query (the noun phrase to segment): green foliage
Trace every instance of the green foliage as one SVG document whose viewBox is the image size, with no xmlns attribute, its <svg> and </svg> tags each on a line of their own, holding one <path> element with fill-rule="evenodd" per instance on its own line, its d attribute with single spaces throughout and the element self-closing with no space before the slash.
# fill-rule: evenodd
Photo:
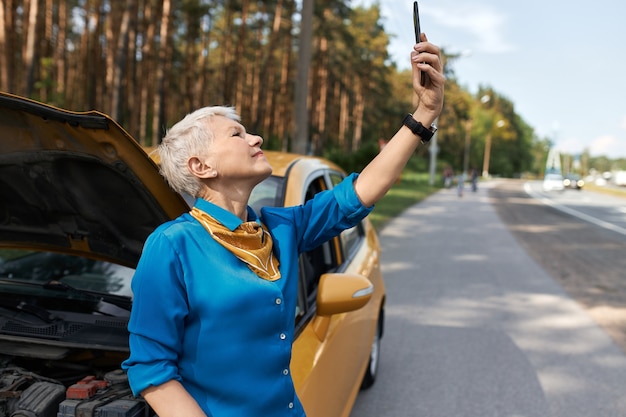
<svg viewBox="0 0 626 417">
<path fill-rule="evenodd" d="M 517 177 L 539 166 L 534 163 L 535 153 L 541 148 L 533 147 L 536 140 L 533 130 L 515 111 L 513 103 L 490 87 L 480 87 L 476 94 L 472 95 L 452 78 L 447 81 L 444 109 L 440 118 L 440 149 L 439 158 L 449 164 L 458 172 L 475 166 L 480 171 L 487 169 L 490 175 L 510 177 Z"/>
<path fill-rule="evenodd" d="M 379 150 L 378 144 L 370 141 L 366 143 L 355 152 L 345 152 L 340 149 L 327 149 L 325 152 L 324 157 L 330 160 L 338 165 L 348 172 L 361 172 L 364 167 L 378 154 Z"/>
<path fill-rule="evenodd" d="M 602 172 L 611 171 L 612 167 L 612 162 L 608 157 L 604 156 L 598 156 L 600 157 L 595 157 L 591 159 L 591 167 L 595 169 L 599 172 Z"/>
</svg>

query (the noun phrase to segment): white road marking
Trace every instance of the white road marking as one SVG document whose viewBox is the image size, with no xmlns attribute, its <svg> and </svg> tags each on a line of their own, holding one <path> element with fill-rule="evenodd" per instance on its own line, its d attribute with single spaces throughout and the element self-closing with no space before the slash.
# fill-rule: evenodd
<svg viewBox="0 0 626 417">
<path fill-rule="evenodd" d="M 544 204 L 549 205 L 561 211 L 583 220 L 612 231 L 619 233 L 626 236 L 626 229 L 605 221 L 598 219 L 594 217 L 562 205 L 555 202 L 533 191 L 530 183 L 526 182 L 524 185 L 524 189 L 530 196 L 543 202 Z"/>
</svg>

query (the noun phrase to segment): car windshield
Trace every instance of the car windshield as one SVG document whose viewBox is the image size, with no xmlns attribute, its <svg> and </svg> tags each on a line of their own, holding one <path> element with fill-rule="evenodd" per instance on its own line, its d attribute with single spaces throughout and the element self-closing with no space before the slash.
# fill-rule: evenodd
<svg viewBox="0 0 626 417">
<path fill-rule="evenodd" d="M 0 278 L 5 285 L 1 286 L 2 293 L 28 291 L 29 293 L 46 291 L 45 284 L 55 281 L 61 282 L 65 285 L 80 290 L 131 297 L 132 293 L 130 285 L 135 269 L 108 262 L 58 253 L 34 250 L 12 249 L 0 249 Z M 9 290 L 6 284 L 24 284 L 24 288 L 17 285 L 11 285 Z M 27 286 L 32 288 L 26 291 Z"/>
</svg>

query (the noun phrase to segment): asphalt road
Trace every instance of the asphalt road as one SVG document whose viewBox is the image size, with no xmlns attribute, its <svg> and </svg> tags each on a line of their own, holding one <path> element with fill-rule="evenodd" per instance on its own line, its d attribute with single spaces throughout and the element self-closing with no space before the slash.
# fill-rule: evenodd
<svg viewBox="0 0 626 417">
<path fill-rule="evenodd" d="M 583 306 L 596 322 L 602 326 L 626 352 L 626 218 L 626 199 L 586 190 L 544 193 L 540 191 L 540 183 L 534 182 L 525 183 L 513 181 L 501 182 L 489 192 L 492 203 L 501 218 L 529 255 L 538 263 L 576 300 Z"/>
<path fill-rule="evenodd" d="M 451 190 L 445 190 L 412 207 L 386 227 L 381 233 L 382 259 L 388 294 L 386 328 L 381 348 L 380 371 L 376 385 L 359 396 L 350 417 L 618 417 L 626 415 L 626 354 L 614 340 L 592 317 L 587 307 L 569 293 L 537 257 L 537 252 L 558 272 L 569 259 L 570 245 L 602 253 L 594 244 L 605 245 L 604 252 L 620 251 L 611 246 L 621 244 L 623 254 L 624 236 L 582 221 L 569 219 L 561 212 L 529 197 L 518 185 L 507 184 L 489 191 L 483 185 L 477 193 L 466 192 L 461 199 Z M 562 245 L 557 252 L 552 245 Z"/>
<path fill-rule="evenodd" d="M 561 192 L 543 192 L 540 181 L 523 182 L 524 191 L 534 198 L 539 200 L 546 204 L 582 220 L 589 222 L 595 225 L 615 232 L 626 236 L 626 198 L 612 195 L 589 191 L 585 189 L 581 190 L 567 189 Z M 511 182 L 508 188 L 510 192 L 512 187 L 516 187 L 519 182 Z"/>
</svg>

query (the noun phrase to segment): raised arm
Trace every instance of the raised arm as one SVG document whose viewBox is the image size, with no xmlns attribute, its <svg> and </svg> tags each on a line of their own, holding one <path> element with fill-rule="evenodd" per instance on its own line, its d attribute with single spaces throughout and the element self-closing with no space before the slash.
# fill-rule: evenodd
<svg viewBox="0 0 626 417">
<path fill-rule="evenodd" d="M 360 199 L 365 206 L 370 207 L 383 197 L 399 177 L 410 157 L 421 142 L 421 138 L 404 125 L 402 126 L 381 151 L 363 170 L 355 183 L 355 190 Z M 443 66 L 441 61 L 439 48 L 433 44 L 428 42 L 426 36 L 422 33 L 422 41 L 414 46 L 411 56 L 413 87 L 418 97 L 418 103 L 417 108 L 413 114 L 413 118 L 428 129 L 442 111 L 445 79 L 443 75 Z M 424 86 L 420 85 L 420 71 L 424 71 L 428 76 Z M 401 117 L 397 123 L 402 124 Z"/>
</svg>

